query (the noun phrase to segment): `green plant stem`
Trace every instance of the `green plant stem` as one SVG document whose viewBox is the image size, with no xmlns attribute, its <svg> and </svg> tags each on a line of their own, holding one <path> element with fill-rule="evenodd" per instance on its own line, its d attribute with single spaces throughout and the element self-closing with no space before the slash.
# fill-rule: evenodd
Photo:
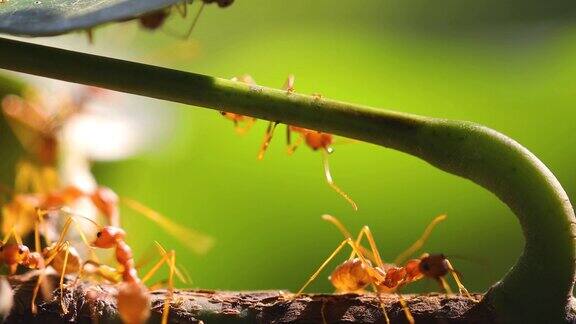
<svg viewBox="0 0 576 324">
<path fill-rule="evenodd" d="M 422 117 L 262 87 L 254 87 L 223 79 L 36 45 L 0 38 L 0 68 L 101 87 L 124 92 L 251 116 L 262 119 L 310 128 L 381 145 L 414 155 L 445 171 L 471 180 L 489 190 L 510 207 L 518 218 L 526 240 L 524 250 L 517 262 L 500 282 L 492 287 L 482 302 L 499 320 L 507 322 L 561 322 L 573 317 L 572 294 L 575 270 L 575 219 L 573 209 L 566 194 L 557 180 L 541 161 L 515 141 L 491 129 L 468 122 Z"/>
</svg>

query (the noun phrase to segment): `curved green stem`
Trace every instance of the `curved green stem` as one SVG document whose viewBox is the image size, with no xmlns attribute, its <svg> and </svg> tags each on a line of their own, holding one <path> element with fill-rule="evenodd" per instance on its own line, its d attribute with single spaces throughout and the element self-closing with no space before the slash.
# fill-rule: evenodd
<svg viewBox="0 0 576 324">
<path fill-rule="evenodd" d="M 507 322 L 561 322 L 573 317 L 572 294 L 575 270 L 575 218 L 573 209 L 566 194 L 557 180 L 541 161 L 518 143 L 495 131 L 473 123 L 423 117 L 378 109 L 262 87 L 255 87 L 232 81 L 141 64 L 35 45 L 0 38 L 0 68 L 101 87 L 161 99 L 252 116 L 258 118 L 315 129 L 381 145 L 414 155 L 445 171 L 469 179 L 491 191 L 510 207 L 519 219 L 526 241 L 524 252 L 509 273 L 488 292 L 483 304 L 500 320 Z"/>
</svg>

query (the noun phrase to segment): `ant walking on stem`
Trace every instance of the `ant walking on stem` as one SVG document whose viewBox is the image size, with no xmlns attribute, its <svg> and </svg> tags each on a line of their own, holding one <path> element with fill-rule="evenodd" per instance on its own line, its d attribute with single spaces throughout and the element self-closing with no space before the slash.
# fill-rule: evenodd
<svg viewBox="0 0 576 324">
<path fill-rule="evenodd" d="M 321 151 L 322 157 L 323 167 L 325 178 L 329 186 L 347 201 L 355 211 L 358 207 L 354 200 L 334 182 L 330 169 L 328 157 L 334 150 L 332 146 L 334 143 L 334 136 L 331 134 L 292 125 L 286 125 L 287 153 L 291 156 L 303 141 L 308 147 L 314 151 Z M 223 116 L 235 123 L 237 133 L 243 134 L 252 126 L 256 119 L 248 116 L 227 112 L 221 112 Z M 262 160 L 269 146 L 278 122 L 269 122 L 261 145 L 257 156 L 258 160 Z M 289 75 L 283 87 L 287 95 L 291 95 L 295 91 L 294 86 L 295 76 Z M 249 75 L 244 75 L 239 78 L 232 78 L 232 81 L 237 81 L 248 84 L 251 88 L 257 90 L 257 86 L 253 78 Z M 292 133 L 296 133 L 299 135 L 295 142 L 292 142 Z M 321 95 L 315 94 L 314 97 L 316 101 L 322 99 Z M 242 128 L 239 123 L 246 123 Z"/>
<path fill-rule="evenodd" d="M 368 226 L 364 226 L 357 236 L 356 241 L 352 238 L 351 234 L 341 222 L 333 216 L 324 214 L 322 218 L 336 226 L 346 238 L 320 266 L 296 294 L 296 296 L 300 295 L 305 289 L 320 273 L 337 254 L 348 244 L 353 250 L 349 258 L 332 272 L 329 279 L 338 292 L 362 292 L 369 284 L 377 294 L 396 292 L 398 296 L 406 317 L 410 323 L 414 323 L 414 319 L 406 302 L 398 291 L 404 286 L 424 278 L 429 278 L 439 282 L 443 290 L 447 293 L 452 293 L 450 288 L 444 277 L 448 274 L 452 275 L 459 289 L 460 294 L 466 295 L 470 299 L 474 300 L 461 282 L 459 274 L 454 268 L 449 260 L 442 254 L 423 254 L 418 258 L 406 261 L 403 266 L 397 266 L 422 247 L 430 235 L 435 226 L 446 219 L 446 215 L 439 215 L 428 225 L 420 238 L 397 258 L 394 263 L 384 263 L 377 248 L 374 238 Z M 387 324 L 390 322 L 384 306 L 381 300 L 381 305 Z M 371 249 L 364 248 L 361 244 L 365 236 Z"/>
</svg>

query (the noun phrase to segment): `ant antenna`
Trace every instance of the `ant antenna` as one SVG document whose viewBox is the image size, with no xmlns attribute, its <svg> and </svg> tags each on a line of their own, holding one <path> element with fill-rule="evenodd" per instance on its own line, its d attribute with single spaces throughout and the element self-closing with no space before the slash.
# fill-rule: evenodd
<svg viewBox="0 0 576 324">
<path fill-rule="evenodd" d="M 205 6 L 205 2 L 202 2 L 200 8 L 198 12 L 194 18 L 190 27 L 185 36 L 185 39 L 188 39 L 191 35 L 203 11 Z"/>
<path fill-rule="evenodd" d="M 358 206 L 357 205 L 347 193 L 346 193 L 334 183 L 330 170 L 328 160 L 328 156 L 329 152 L 325 150 L 322 150 L 323 164 L 325 176 L 328 183 L 330 187 L 331 187 L 339 194 L 351 204 L 353 209 L 356 211 L 358 210 Z"/>
<path fill-rule="evenodd" d="M 407 259 L 411 255 L 417 251 L 422 248 L 422 247 L 428 239 L 436 225 L 443 221 L 447 219 L 447 215 L 441 214 L 433 219 L 425 229 L 421 237 L 415 242 L 407 249 L 398 256 L 394 261 L 395 264 L 399 264 Z"/>
</svg>

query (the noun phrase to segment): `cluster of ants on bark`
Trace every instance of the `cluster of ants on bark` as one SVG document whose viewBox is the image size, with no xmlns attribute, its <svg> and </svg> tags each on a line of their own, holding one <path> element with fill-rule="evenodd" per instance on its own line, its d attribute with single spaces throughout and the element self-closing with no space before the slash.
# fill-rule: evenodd
<svg viewBox="0 0 576 324">
<path fill-rule="evenodd" d="M 30 157 L 17 163 L 14 187 L 2 186 L 2 195 L 7 198 L 2 202 L 2 240 L 0 244 L 0 265 L 6 265 L 8 278 L 26 269 L 36 270 L 37 277 L 30 304 L 30 312 L 37 313 L 38 298 L 51 298 L 54 291 L 59 291 L 61 314 L 68 312 L 63 293 L 81 280 L 115 285 L 118 314 L 124 323 L 145 323 L 151 314 L 150 289 L 159 285 L 146 286 L 163 264 L 168 267 L 168 278 L 160 283 L 168 288 L 162 310 L 162 323 L 168 323 L 171 306 L 174 301 L 174 281 L 176 276 L 185 283 L 189 281 L 184 270 L 176 265 L 176 252 L 154 242 L 160 258 L 143 276 L 139 274 L 142 265 L 134 259 L 131 248 L 126 241 L 126 232 L 121 226 L 120 207 L 122 203 L 154 221 L 169 231 L 178 228 L 182 234 L 186 229 L 135 200 L 119 197 L 112 189 L 98 185 L 86 188 L 77 185 L 63 184 L 58 174 L 59 135 L 63 124 L 82 109 L 92 98 L 105 95 L 105 90 L 87 87 L 70 100 L 64 100 L 56 112 L 48 112 L 39 98 L 30 94 L 6 96 L 1 103 L 4 116 Z M 369 227 L 365 225 L 355 237 L 335 216 L 323 215 L 323 219 L 331 223 L 342 233 L 344 239 L 296 293 L 282 296 L 288 300 L 301 296 L 305 289 L 343 248 L 349 246 L 352 250 L 348 259 L 336 267 L 329 278 L 338 293 L 360 293 L 369 287 L 378 295 L 386 293 L 397 293 L 408 322 L 415 323 L 408 306 L 398 289 L 426 277 L 437 281 L 444 292 L 452 293 L 445 277 L 450 274 L 454 279 L 460 293 L 472 298 L 460 280 L 460 275 L 443 254 L 425 254 L 413 259 L 408 258 L 421 249 L 436 225 L 446 219 L 446 215 L 439 215 L 426 227 L 421 237 L 392 263 L 385 263 L 381 257 Z M 334 138 L 332 134 L 286 124 L 287 154 L 292 155 L 301 143 L 322 154 L 323 171 L 328 185 L 351 205 L 354 210 L 359 209 L 353 199 L 334 182 L 327 159 L 333 151 Z M 142 27 L 152 30 L 160 28 L 172 11 L 168 9 L 147 14 L 138 18 Z M 222 115 L 233 123 L 238 134 L 245 134 L 256 122 L 255 118 L 222 111 Z M 257 158 L 263 159 L 279 122 L 269 122 Z M 96 250 L 112 250 L 115 261 L 111 266 L 101 261 Z M 232 78 L 253 90 L 258 91 L 259 87 L 250 75 Z M 75 208 L 79 204 L 89 204 L 99 217 L 85 216 Z M 59 274 L 59 290 L 54 290 L 45 278 L 50 272 Z M 294 76 L 289 76 L 283 88 L 287 97 L 294 93 Z M 203 0 L 202 5 L 213 2 L 222 7 L 230 6 L 231 0 Z M 186 16 L 186 5 L 192 1 L 184 1 L 177 11 Z M 382 312 L 386 322 L 390 322 L 382 302 Z M 195 237 L 191 229 L 186 235 L 177 237 Z M 31 237 L 33 247 L 23 244 Z M 314 94 L 314 100 L 322 101 L 322 96 Z M 363 242 L 364 238 L 369 243 L 366 247 Z M 292 133 L 298 134 L 294 141 Z"/>
</svg>

